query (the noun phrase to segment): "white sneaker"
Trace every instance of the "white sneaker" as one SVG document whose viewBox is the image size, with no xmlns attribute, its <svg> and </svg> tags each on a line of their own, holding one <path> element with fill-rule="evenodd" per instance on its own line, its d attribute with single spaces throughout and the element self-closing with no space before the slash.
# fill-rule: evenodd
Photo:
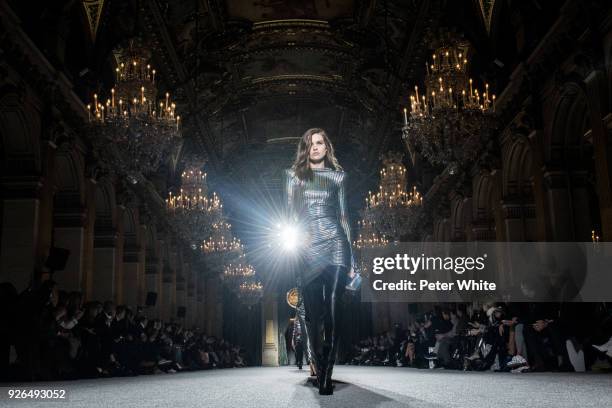
<svg viewBox="0 0 612 408">
<path fill-rule="evenodd" d="M 511 369 L 515 369 L 523 366 L 528 365 L 528 364 L 527 360 L 523 357 L 519 355 L 514 355 L 516 356 L 513 356 L 510 362 L 508 362 L 506 366 Z"/>
<path fill-rule="evenodd" d="M 566 340 L 566 346 L 567 350 L 570 361 L 576 373 L 577 372 L 586 372 L 584 357 L 584 352 L 581 350 L 577 352 L 571 340 Z"/>
<path fill-rule="evenodd" d="M 606 343 L 598 346 L 599 345 L 591 345 L 595 348 L 600 351 L 605 353 L 612 350 L 612 336 Z"/>
</svg>

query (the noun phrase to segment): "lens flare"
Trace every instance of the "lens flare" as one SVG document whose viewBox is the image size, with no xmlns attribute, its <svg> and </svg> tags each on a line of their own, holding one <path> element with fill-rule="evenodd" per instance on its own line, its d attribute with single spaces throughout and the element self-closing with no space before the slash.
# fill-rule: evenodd
<svg viewBox="0 0 612 408">
<path fill-rule="evenodd" d="M 297 227 L 289 224 L 277 224 L 278 232 L 277 236 L 279 245 L 285 250 L 290 251 L 296 251 L 299 241 L 299 231 Z"/>
</svg>

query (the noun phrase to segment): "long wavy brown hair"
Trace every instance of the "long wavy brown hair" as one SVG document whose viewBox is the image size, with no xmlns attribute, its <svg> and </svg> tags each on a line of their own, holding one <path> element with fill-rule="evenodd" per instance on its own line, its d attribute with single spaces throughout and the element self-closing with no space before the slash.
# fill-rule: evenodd
<svg viewBox="0 0 612 408">
<path fill-rule="evenodd" d="M 325 166 L 333 169 L 334 170 L 343 170 L 335 156 L 334 148 L 325 130 L 318 128 L 310 128 L 302 136 L 298 146 L 295 160 L 292 166 L 292 168 L 296 176 L 301 180 L 311 180 L 313 175 L 312 169 L 310 168 L 309 161 L 309 154 L 312 143 L 312 135 L 317 133 L 322 135 L 327 149 L 326 155 L 324 158 Z"/>
</svg>

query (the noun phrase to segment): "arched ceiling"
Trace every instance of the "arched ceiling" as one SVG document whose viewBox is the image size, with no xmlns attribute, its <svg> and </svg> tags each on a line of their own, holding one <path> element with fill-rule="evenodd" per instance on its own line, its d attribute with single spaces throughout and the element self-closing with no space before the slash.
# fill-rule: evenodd
<svg viewBox="0 0 612 408">
<path fill-rule="evenodd" d="M 243 164 L 250 150 L 259 156 L 268 139 L 299 136 L 309 127 L 325 127 L 352 171 L 376 170 L 370 164 L 377 159 L 390 129 L 399 125 L 398 102 L 400 90 L 423 63 L 424 21 L 431 11 L 427 2 L 419 0 L 360 1 L 342 0 L 281 1 L 275 0 L 247 1 L 228 0 L 224 1 L 177 1 L 151 2 L 143 18 L 146 30 L 163 49 L 157 59 L 164 77 L 179 99 L 181 109 L 186 112 L 187 137 L 194 137 L 193 147 L 205 155 L 211 166 L 232 173 L 237 156 Z"/>
</svg>

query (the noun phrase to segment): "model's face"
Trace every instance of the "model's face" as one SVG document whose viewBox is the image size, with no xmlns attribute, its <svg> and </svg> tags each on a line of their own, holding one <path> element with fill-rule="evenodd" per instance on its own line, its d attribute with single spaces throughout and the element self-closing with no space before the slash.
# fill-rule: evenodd
<svg viewBox="0 0 612 408">
<path fill-rule="evenodd" d="M 327 147 L 325 143 L 323 135 L 319 133 L 314 133 L 311 137 L 311 145 L 309 154 L 309 158 L 311 162 L 319 162 L 325 158 L 327 153 Z"/>
</svg>

